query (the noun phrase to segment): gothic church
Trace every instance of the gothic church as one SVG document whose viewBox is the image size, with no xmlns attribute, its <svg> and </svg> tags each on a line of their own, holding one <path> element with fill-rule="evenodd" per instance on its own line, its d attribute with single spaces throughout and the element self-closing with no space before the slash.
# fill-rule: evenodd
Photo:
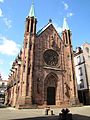
<svg viewBox="0 0 90 120">
<path fill-rule="evenodd" d="M 59 107 L 75 105 L 76 104 L 78 99 L 77 96 L 77 92 L 75 80 L 74 66 L 73 59 L 73 52 L 71 40 L 71 32 L 68 26 L 66 19 L 64 18 L 62 34 L 61 37 L 55 28 L 51 20 L 49 20 L 48 24 L 42 28 L 42 29 L 37 32 L 36 31 L 37 18 L 36 18 L 34 10 L 34 6 L 32 3 L 31 7 L 30 12 L 27 18 L 26 19 L 25 31 L 24 38 L 23 47 L 19 54 L 13 63 L 9 77 L 8 87 L 6 93 L 5 103 L 11 106 L 19 108 L 29 108 L 35 105 L 44 107 L 48 105 L 54 105 Z"/>
</svg>

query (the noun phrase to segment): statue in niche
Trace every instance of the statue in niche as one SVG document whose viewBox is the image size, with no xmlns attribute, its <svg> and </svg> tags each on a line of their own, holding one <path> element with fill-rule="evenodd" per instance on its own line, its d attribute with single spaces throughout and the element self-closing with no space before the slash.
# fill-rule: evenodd
<svg viewBox="0 0 90 120">
<path fill-rule="evenodd" d="M 65 84 L 65 94 L 69 99 L 70 97 L 70 88 L 68 84 L 67 83 L 63 83 Z"/>
</svg>

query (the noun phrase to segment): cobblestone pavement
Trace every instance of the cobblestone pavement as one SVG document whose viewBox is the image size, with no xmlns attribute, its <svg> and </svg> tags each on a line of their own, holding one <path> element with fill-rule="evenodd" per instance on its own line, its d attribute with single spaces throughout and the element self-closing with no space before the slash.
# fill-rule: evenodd
<svg viewBox="0 0 90 120">
<path fill-rule="evenodd" d="M 50 112 L 48 116 L 45 115 L 45 110 L 43 109 L 23 109 L 19 110 L 14 108 L 10 108 L 10 107 L 8 108 L 0 108 L 0 120 L 58 120 L 59 114 L 61 111 L 61 109 L 59 108 L 52 108 L 52 109 L 54 113 L 55 114 L 51 116 L 50 114 Z M 73 115 L 73 120 L 90 120 L 90 106 L 85 106 L 81 107 L 75 107 L 69 108 L 69 109 Z"/>
</svg>

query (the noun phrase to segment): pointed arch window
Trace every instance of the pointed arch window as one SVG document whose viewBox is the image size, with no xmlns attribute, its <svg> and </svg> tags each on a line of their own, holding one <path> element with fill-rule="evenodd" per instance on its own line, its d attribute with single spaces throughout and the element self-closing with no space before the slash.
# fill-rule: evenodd
<svg viewBox="0 0 90 120">
<path fill-rule="evenodd" d="M 29 32 L 29 28 L 30 22 L 28 19 L 27 24 L 27 32 Z"/>
<path fill-rule="evenodd" d="M 33 33 L 33 26 L 34 20 L 32 18 L 31 23 L 31 33 Z"/>
</svg>

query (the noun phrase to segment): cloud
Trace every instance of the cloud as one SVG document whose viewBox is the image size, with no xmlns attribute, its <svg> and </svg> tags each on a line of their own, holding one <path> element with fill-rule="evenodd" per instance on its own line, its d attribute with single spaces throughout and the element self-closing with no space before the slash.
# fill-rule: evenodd
<svg viewBox="0 0 90 120">
<path fill-rule="evenodd" d="M 8 29 L 12 27 L 11 23 L 13 22 L 7 18 L 3 18 L 3 20 L 5 24 L 8 28 Z"/>
<path fill-rule="evenodd" d="M 67 13 L 67 17 L 71 17 L 75 14 L 71 12 L 69 13 Z"/>
<path fill-rule="evenodd" d="M 62 26 L 61 28 L 58 24 L 54 23 L 54 26 L 58 32 L 59 33 L 63 32 L 62 31 Z"/>
<path fill-rule="evenodd" d="M 3 15 L 2 9 L 0 7 L 0 17 L 4 17 L 2 18 L 5 24 L 8 28 L 8 29 L 12 27 L 11 22 L 12 24 L 12 21 L 6 17 L 4 16 Z M 0 2 L 2 2 L 3 4 L 4 0 L 0 0 Z"/>
<path fill-rule="evenodd" d="M 0 52 L 1 54 L 12 55 L 12 56 L 17 55 L 20 50 L 20 45 L 16 43 L 12 40 L 5 38 L 7 37 L 1 36 L 0 37 Z M 2 42 L 2 43 L 1 44 L 1 42 Z"/>
<path fill-rule="evenodd" d="M 62 3 L 63 3 L 65 11 L 66 10 L 68 10 L 69 6 L 68 4 L 63 1 Z"/>
<path fill-rule="evenodd" d="M 4 16 L 3 15 L 1 8 L 0 9 L 0 17 Z"/>
<path fill-rule="evenodd" d="M 7 27 L 8 27 L 8 29 L 12 27 L 11 22 L 12 24 L 12 21 L 6 17 L 4 16 L 3 15 L 2 9 L 0 7 L 0 17 L 2 17 L 2 19 Z M 5 2 L 2 0 L 0 0 L 0 2 Z"/>
<path fill-rule="evenodd" d="M 0 0 L 1 3 L 5 2 L 3 1 L 5 0 Z"/>
</svg>

